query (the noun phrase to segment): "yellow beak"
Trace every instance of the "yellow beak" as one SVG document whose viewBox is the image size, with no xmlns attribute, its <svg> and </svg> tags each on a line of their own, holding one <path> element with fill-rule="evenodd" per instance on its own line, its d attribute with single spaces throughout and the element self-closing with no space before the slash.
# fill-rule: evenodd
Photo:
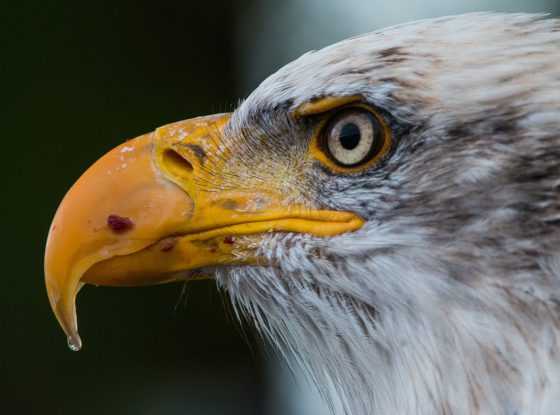
<svg viewBox="0 0 560 415">
<path fill-rule="evenodd" d="M 78 332 L 75 299 L 80 288 L 86 283 L 98 285 L 125 286 L 155 284 L 192 278 L 192 270 L 223 264 L 255 264 L 261 261 L 237 236 L 262 234 L 271 231 L 308 233 L 319 236 L 331 236 L 361 228 L 363 221 L 353 213 L 318 210 L 292 203 L 287 205 L 283 196 L 265 183 L 249 190 L 223 185 L 227 163 L 222 134 L 230 115 L 224 114 L 192 119 L 168 125 L 118 146 L 92 165 L 73 186 L 62 201 L 54 217 L 47 240 L 45 256 L 45 277 L 48 296 L 53 311 L 66 334 L 71 348 L 78 351 L 82 346 Z"/>
</svg>

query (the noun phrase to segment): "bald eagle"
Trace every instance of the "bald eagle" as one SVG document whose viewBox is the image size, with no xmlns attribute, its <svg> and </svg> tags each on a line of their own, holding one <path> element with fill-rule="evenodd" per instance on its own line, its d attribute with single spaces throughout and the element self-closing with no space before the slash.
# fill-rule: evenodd
<svg viewBox="0 0 560 415">
<path fill-rule="evenodd" d="M 305 372 L 335 412 L 354 415 L 377 414 L 560 414 L 560 21 L 538 15 L 489 13 L 448 17 L 409 23 L 357 37 L 305 54 L 268 78 L 232 113 L 200 117 L 167 125 L 118 146 L 90 167 L 64 197 L 53 220 L 46 245 L 45 272 L 49 302 L 73 349 L 80 349 L 75 303 L 77 292 L 85 284 L 121 286 L 160 283 L 210 277 L 230 296 L 236 311 Z"/>
</svg>

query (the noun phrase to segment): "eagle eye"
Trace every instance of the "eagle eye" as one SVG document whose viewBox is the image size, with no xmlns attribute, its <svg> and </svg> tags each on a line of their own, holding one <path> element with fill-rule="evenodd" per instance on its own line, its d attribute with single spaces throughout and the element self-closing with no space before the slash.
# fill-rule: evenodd
<svg viewBox="0 0 560 415">
<path fill-rule="evenodd" d="M 387 127 L 382 118 L 366 106 L 355 106 L 342 109 L 323 122 L 319 132 L 312 142 L 312 153 L 318 153 L 319 160 L 326 164 L 334 170 L 344 172 L 354 172 L 370 166 L 386 154 L 391 145 L 391 138 Z M 313 151 L 314 147 L 319 151 Z"/>
</svg>

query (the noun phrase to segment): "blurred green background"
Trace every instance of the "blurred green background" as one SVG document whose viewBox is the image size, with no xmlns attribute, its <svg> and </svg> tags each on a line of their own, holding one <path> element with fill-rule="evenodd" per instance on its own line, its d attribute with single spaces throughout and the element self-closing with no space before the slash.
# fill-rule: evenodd
<svg viewBox="0 0 560 415">
<path fill-rule="evenodd" d="M 86 346 L 80 353 L 71 353 L 49 307 L 43 281 L 43 247 L 50 221 L 66 190 L 92 162 L 117 144 L 166 123 L 204 114 L 229 111 L 268 74 L 309 49 L 321 47 L 353 34 L 412 19 L 479 10 L 560 12 L 557 0 L 504 0 L 460 2 L 412 1 L 260 0 L 196 2 L 182 1 L 170 2 L 134 1 L 103 2 L 47 1 L 15 1 L 2 6 L 1 22 L 2 160 L 3 196 L 1 205 L 4 228 L 2 235 L 2 287 L 0 291 L 0 404 L 2 413 L 36 414 L 325 414 L 314 398 L 310 400 L 278 364 L 272 362 L 248 329 L 246 334 L 233 319 L 227 302 L 210 281 L 190 284 L 185 299 L 180 285 L 132 289 L 86 288 L 79 297 L 80 328 Z"/>
<path fill-rule="evenodd" d="M 43 281 L 43 248 L 50 221 L 62 196 L 88 165 L 117 144 L 166 123 L 198 115 L 231 110 L 238 97 L 234 78 L 233 39 L 235 16 L 243 5 L 229 2 L 168 3 L 138 0 L 125 2 L 24 1 L 2 6 L 2 51 L 1 70 L 3 105 L 3 215 L 5 226 L 2 240 L 3 286 L 0 290 L 1 357 L 0 362 L 0 412 L 24 414 L 260 414 L 265 393 L 260 351 L 248 348 L 236 323 L 231 320 L 213 283 L 195 283 L 188 287 L 186 305 L 177 306 L 182 288 L 176 285 L 139 289 L 86 288 L 79 297 L 79 319 L 85 348 L 79 353 L 71 353 L 49 309 Z"/>
</svg>

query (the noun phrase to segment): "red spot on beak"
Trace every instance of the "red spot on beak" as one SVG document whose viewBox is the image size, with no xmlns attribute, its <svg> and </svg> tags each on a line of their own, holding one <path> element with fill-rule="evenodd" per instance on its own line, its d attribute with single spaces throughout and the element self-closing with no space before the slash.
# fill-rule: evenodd
<svg viewBox="0 0 560 415">
<path fill-rule="evenodd" d="M 160 251 L 163 252 L 168 252 L 172 250 L 176 244 L 176 239 L 172 238 L 171 238 L 163 240 L 160 244 Z"/>
<path fill-rule="evenodd" d="M 115 233 L 123 233 L 128 231 L 132 229 L 134 225 L 133 221 L 130 218 L 118 216 L 118 215 L 113 214 L 108 216 L 107 221 L 107 226 Z"/>
<path fill-rule="evenodd" d="M 224 239 L 224 243 L 228 244 L 232 244 L 236 241 L 235 240 L 233 236 L 226 236 Z"/>
</svg>

